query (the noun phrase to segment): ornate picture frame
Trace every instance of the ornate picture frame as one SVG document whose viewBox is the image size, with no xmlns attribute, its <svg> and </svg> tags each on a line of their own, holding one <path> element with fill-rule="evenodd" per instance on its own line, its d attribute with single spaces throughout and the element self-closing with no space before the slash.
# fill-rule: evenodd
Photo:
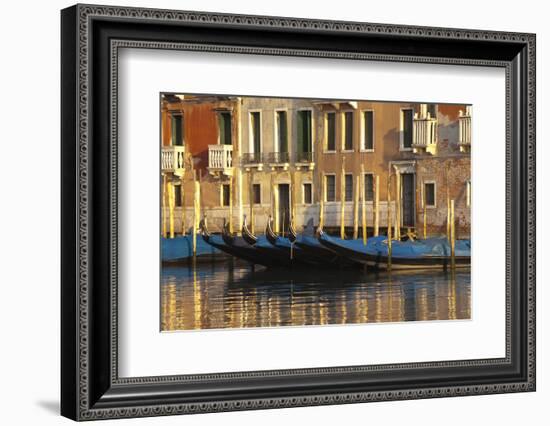
<svg viewBox="0 0 550 426">
<path fill-rule="evenodd" d="M 87 5 L 76 5 L 61 12 L 62 86 L 61 156 L 62 160 L 62 267 L 61 300 L 62 337 L 61 414 L 75 420 L 86 420 L 334 404 L 532 391 L 535 387 L 535 35 L 518 33 L 254 16 Z M 122 48 L 182 50 L 341 59 L 496 67 L 506 70 L 506 354 L 505 358 L 395 364 L 386 364 L 208 374 L 119 378 L 117 296 L 118 226 L 117 125 L 118 51 Z"/>
</svg>

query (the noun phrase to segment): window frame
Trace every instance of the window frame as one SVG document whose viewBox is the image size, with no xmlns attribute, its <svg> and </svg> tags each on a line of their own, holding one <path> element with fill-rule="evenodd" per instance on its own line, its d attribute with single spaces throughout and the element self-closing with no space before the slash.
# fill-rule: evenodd
<svg viewBox="0 0 550 426">
<path fill-rule="evenodd" d="M 354 179 L 354 174 L 352 173 L 344 173 L 344 202 L 349 203 L 353 202 L 354 200 L 355 187 L 356 183 L 356 179 Z M 347 196 L 348 192 L 348 187 L 347 183 L 348 177 L 351 177 L 351 193 L 350 191 L 351 196 L 349 200 Z"/>
<path fill-rule="evenodd" d="M 218 145 L 224 145 L 233 146 L 233 141 L 234 143 L 232 131 L 233 129 L 233 121 L 234 119 L 232 110 L 220 110 L 218 111 L 217 112 L 217 127 L 218 133 L 217 137 Z M 230 121 L 230 134 L 229 132 L 231 144 L 225 144 L 224 140 L 222 142 L 220 125 L 221 117 L 226 114 L 229 115 Z"/>
<path fill-rule="evenodd" d="M 367 203 L 374 203 L 375 193 L 374 188 L 373 188 L 375 180 L 374 181 L 375 173 L 371 172 L 363 172 L 362 177 L 363 181 L 362 181 L 365 191 L 366 189 L 366 184 L 365 180 L 367 175 L 373 176 L 372 177 L 372 184 L 371 189 L 372 187 L 372 199 L 368 200 L 366 196 L 366 193 L 363 194 L 364 200 Z"/>
<path fill-rule="evenodd" d="M 222 183 L 220 186 L 220 207 L 229 207 L 231 203 L 231 188 L 230 184 L 226 183 Z M 224 192 L 226 186 L 228 189 L 228 204 L 224 204 Z"/>
<path fill-rule="evenodd" d="M 424 208 L 427 209 L 436 209 L 437 207 L 437 184 L 435 180 L 425 180 L 423 183 L 422 189 L 423 193 L 422 193 Z M 426 185 L 433 185 L 434 191 L 434 203 L 429 205 L 427 202 L 426 189 Z"/>
<path fill-rule="evenodd" d="M 296 109 L 296 118 L 295 122 L 296 128 L 297 131 L 296 136 L 296 145 L 294 151 L 289 149 L 289 153 L 292 152 L 296 155 L 298 154 L 298 131 L 297 126 L 298 122 L 298 118 L 297 116 L 300 112 L 309 111 L 311 120 L 310 124 L 311 128 L 311 150 L 312 156 L 315 151 L 315 126 L 314 107 L 300 107 Z"/>
<path fill-rule="evenodd" d="M 411 111 L 412 126 L 411 131 L 411 135 L 415 134 L 414 133 L 414 107 L 401 107 L 399 111 L 399 151 L 414 151 L 412 146 L 414 143 L 414 135 L 410 147 L 404 147 L 404 111 Z"/>
<path fill-rule="evenodd" d="M 336 195 L 336 173 L 324 173 L 323 176 L 325 188 L 326 190 L 324 194 L 323 195 L 325 204 L 326 203 L 335 203 L 337 202 Z M 328 197 L 329 193 L 328 188 L 328 182 L 327 178 L 329 177 L 333 177 L 334 179 L 334 199 L 329 201 Z"/>
<path fill-rule="evenodd" d="M 332 154 L 337 153 L 337 144 L 338 146 L 337 139 L 338 141 L 337 134 L 338 134 L 337 127 L 337 111 L 324 111 L 324 116 L 325 132 L 324 130 L 325 138 L 325 144 L 323 144 L 323 153 Z M 328 149 L 328 144 L 329 140 L 328 137 L 329 133 L 328 122 L 328 115 L 331 114 L 334 116 L 334 150 Z"/>
<path fill-rule="evenodd" d="M 246 112 L 248 112 L 248 130 L 249 141 L 248 146 L 250 154 L 261 154 L 264 152 L 263 141 L 263 132 L 262 125 L 263 127 L 262 109 L 250 109 Z M 260 150 L 256 153 L 254 141 L 253 114 L 258 112 L 259 116 L 259 140 L 260 138 L 259 144 Z"/>
<path fill-rule="evenodd" d="M 361 116 L 361 121 L 360 125 L 361 125 L 360 131 L 361 135 L 360 140 L 360 152 L 375 152 L 375 131 L 376 127 L 374 123 L 375 123 L 375 110 L 372 108 L 368 108 L 360 110 Z M 366 134 L 365 136 L 366 125 L 365 116 L 367 112 L 372 112 L 372 148 L 366 148 Z"/>
<path fill-rule="evenodd" d="M 273 152 L 277 153 L 282 152 L 279 148 L 279 136 L 280 136 L 279 132 L 278 113 L 285 113 L 286 117 L 286 126 L 287 148 L 287 152 L 290 156 L 291 148 L 291 142 L 292 140 L 290 131 L 289 120 L 289 112 L 288 108 L 275 108 L 273 114 Z"/>
<path fill-rule="evenodd" d="M 314 203 L 314 192 L 313 182 L 311 181 L 303 181 L 301 187 L 302 185 L 302 205 L 313 205 Z M 310 196 L 311 194 L 311 202 L 307 203 L 305 199 L 305 186 L 308 185 L 309 185 L 311 189 Z"/>
<path fill-rule="evenodd" d="M 261 182 L 254 183 L 253 181 L 252 186 L 252 200 L 250 200 L 252 206 L 261 206 L 262 204 L 262 189 Z M 258 191 L 259 198 L 259 202 L 256 203 L 255 198 L 256 195 L 254 187 L 259 187 L 259 193 Z"/>
<path fill-rule="evenodd" d="M 355 110 L 351 109 L 345 109 L 341 111 L 341 153 L 350 153 L 354 152 L 355 148 L 355 136 L 354 138 L 355 131 Z M 346 145 L 346 128 L 347 124 L 346 115 L 347 113 L 351 113 L 352 120 L 351 135 L 351 149 L 347 149 L 345 143 Z"/>
<path fill-rule="evenodd" d="M 170 146 L 185 146 L 185 132 L 184 113 L 181 111 L 172 111 L 174 110 L 170 111 Z M 180 128 L 181 132 L 181 144 L 174 144 L 174 139 L 175 137 L 174 132 L 174 128 L 175 126 L 174 121 L 175 117 L 179 117 L 181 120 L 181 124 Z"/>
</svg>

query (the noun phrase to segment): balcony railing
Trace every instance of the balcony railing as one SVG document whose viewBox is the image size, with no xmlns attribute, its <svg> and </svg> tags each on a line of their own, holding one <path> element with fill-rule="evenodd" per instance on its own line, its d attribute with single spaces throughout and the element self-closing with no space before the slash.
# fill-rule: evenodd
<svg viewBox="0 0 550 426">
<path fill-rule="evenodd" d="M 296 163 L 312 163 L 313 161 L 313 153 L 311 152 L 297 152 L 296 157 Z"/>
<path fill-rule="evenodd" d="M 435 155 L 437 143 L 437 134 L 438 122 L 436 117 L 432 117 L 428 111 L 427 104 L 421 104 L 420 109 L 420 113 L 415 114 L 413 121 L 413 142 L 412 146 L 415 153 L 427 152 Z"/>
<path fill-rule="evenodd" d="M 272 164 L 280 164 L 289 163 L 289 153 L 287 152 L 272 152 L 264 155 L 265 157 L 265 162 Z"/>
<path fill-rule="evenodd" d="M 459 146 L 461 152 L 469 152 L 471 145 L 471 106 L 467 106 L 465 114 L 461 109 L 459 115 Z"/>
<path fill-rule="evenodd" d="M 228 175 L 232 175 L 233 167 L 233 145 L 208 145 L 208 164 L 209 172 L 213 173 L 217 172 L 221 172 Z"/>
<path fill-rule="evenodd" d="M 244 165 L 262 164 L 263 162 L 263 156 L 261 152 L 256 152 L 254 153 L 243 153 L 241 157 L 241 163 Z"/>
<path fill-rule="evenodd" d="M 184 172 L 185 168 L 185 146 L 163 146 L 161 152 L 161 167 L 163 173 L 174 173 L 175 175 L 182 176 Z"/>
<path fill-rule="evenodd" d="M 295 164 L 298 168 L 302 166 L 306 167 L 311 170 L 313 170 L 315 164 L 314 163 L 314 159 L 313 152 L 296 152 Z"/>
</svg>

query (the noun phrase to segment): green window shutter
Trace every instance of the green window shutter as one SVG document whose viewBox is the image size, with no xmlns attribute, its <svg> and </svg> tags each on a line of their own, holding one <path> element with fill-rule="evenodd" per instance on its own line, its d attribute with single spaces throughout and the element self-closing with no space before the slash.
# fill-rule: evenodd
<svg viewBox="0 0 550 426">
<path fill-rule="evenodd" d="M 298 111 L 297 114 L 297 152 L 299 153 L 303 152 L 303 146 L 304 136 L 303 132 L 304 124 L 304 120 L 303 111 Z"/>
<path fill-rule="evenodd" d="M 183 116 L 180 114 L 172 114 L 171 119 L 171 142 L 173 146 L 179 146 L 183 145 Z"/>
<path fill-rule="evenodd" d="M 413 110 L 403 110 L 403 145 L 406 149 L 412 147 L 413 135 L 412 131 L 413 123 Z"/>
<path fill-rule="evenodd" d="M 364 142 L 365 144 L 364 149 L 370 150 L 374 149 L 373 130 L 374 132 L 373 123 L 373 111 L 366 111 L 364 118 L 364 133 L 365 131 L 364 138 Z"/>
<path fill-rule="evenodd" d="M 278 122 L 278 126 L 279 148 L 279 152 L 288 153 L 288 136 L 287 119 L 287 115 L 285 111 L 277 111 Z"/>
<path fill-rule="evenodd" d="M 329 151 L 335 151 L 336 145 L 336 136 L 335 117 L 335 113 L 327 113 L 327 145 L 326 149 Z"/>
</svg>

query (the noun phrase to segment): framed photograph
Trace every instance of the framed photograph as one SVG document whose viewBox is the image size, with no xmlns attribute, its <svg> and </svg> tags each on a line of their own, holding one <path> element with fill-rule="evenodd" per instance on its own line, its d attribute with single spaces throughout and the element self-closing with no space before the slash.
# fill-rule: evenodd
<svg viewBox="0 0 550 426">
<path fill-rule="evenodd" d="M 166 10 L 77 5 L 61 11 L 62 85 L 62 370 L 61 413 L 69 419 L 84 420 L 535 391 L 535 36 L 530 34 Z"/>
</svg>

